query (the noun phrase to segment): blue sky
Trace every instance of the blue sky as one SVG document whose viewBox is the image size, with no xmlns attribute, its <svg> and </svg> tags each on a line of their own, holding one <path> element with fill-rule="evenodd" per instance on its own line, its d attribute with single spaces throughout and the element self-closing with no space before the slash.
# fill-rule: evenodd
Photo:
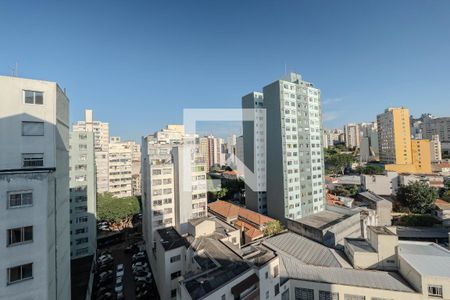
<svg viewBox="0 0 450 300">
<path fill-rule="evenodd" d="M 96 119 L 110 122 L 111 134 L 138 140 L 140 136 L 153 132 L 168 123 L 181 123 L 183 108 L 240 108 L 240 97 L 253 90 L 257 90 L 282 76 L 286 70 L 300 72 L 304 79 L 314 83 L 322 92 L 325 127 L 337 127 L 352 121 L 371 121 L 388 106 L 408 106 L 414 115 L 429 112 L 439 116 L 450 115 L 450 1 L 359 1 L 273 1 L 212 0 L 148 1 L 26 1 L 0 1 L 0 74 L 11 74 L 10 68 L 19 62 L 19 76 L 57 81 L 62 87 L 66 87 L 71 101 L 71 122 L 82 118 L 84 108 L 93 108 Z"/>
</svg>

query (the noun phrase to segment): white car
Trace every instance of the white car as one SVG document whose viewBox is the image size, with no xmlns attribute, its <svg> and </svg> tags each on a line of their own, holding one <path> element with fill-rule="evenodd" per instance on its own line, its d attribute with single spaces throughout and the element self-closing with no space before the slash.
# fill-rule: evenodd
<svg viewBox="0 0 450 300">
<path fill-rule="evenodd" d="M 124 276 L 124 268 L 123 264 L 119 264 L 118 266 L 117 264 L 116 271 L 116 277 L 120 277 Z"/>
<path fill-rule="evenodd" d="M 116 280 L 115 288 L 115 292 L 118 293 L 123 291 L 123 282 L 122 277 L 117 277 Z"/>
<path fill-rule="evenodd" d="M 142 262 L 137 262 L 133 264 L 132 263 L 132 268 L 133 270 L 139 267 L 145 268 L 149 266 L 148 265 L 145 261 L 144 263 Z"/>
</svg>

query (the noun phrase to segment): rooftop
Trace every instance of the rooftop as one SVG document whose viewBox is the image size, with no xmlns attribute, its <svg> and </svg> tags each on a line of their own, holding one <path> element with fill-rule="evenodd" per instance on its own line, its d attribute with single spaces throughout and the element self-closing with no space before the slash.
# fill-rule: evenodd
<svg viewBox="0 0 450 300">
<path fill-rule="evenodd" d="M 434 204 L 440 209 L 443 210 L 450 210 L 450 203 L 441 199 L 437 199 Z"/>
<path fill-rule="evenodd" d="M 166 251 L 167 251 L 181 247 L 185 246 L 186 248 L 189 245 L 186 239 L 181 236 L 175 229 L 174 227 L 167 227 L 169 228 L 165 228 L 157 230 L 158 233 L 161 238 L 160 242 L 165 250 Z"/>
<path fill-rule="evenodd" d="M 350 215 L 345 214 L 327 210 L 326 210 L 302 218 L 294 221 L 320 230 L 328 228 L 350 217 Z"/>
<path fill-rule="evenodd" d="M 449 229 L 442 227 L 413 227 L 397 226 L 397 234 L 400 239 L 407 239 L 412 238 L 416 239 L 418 238 L 422 238 L 429 239 L 427 238 L 437 239 L 435 238 L 442 239 L 448 239 Z"/>
<path fill-rule="evenodd" d="M 374 202 L 389 201 L 384 198 L 376 194 L 369 191 L 365 192 L 362 192 L 358 194 L 358 197 L 362 197 L 366 200 Z"/>
<path fill-rule="evenodd" d="M 423 275 L 441 277 L 450 277 L 450 251 L 434 243 L 424 242 L 400 241 L 398 250 L 399 256 L 406 260 L 413 268 Z"/>
<path fill-rule="evenodd" d="M 383 235 L 397 235 L 391 231 L 387 228 L 383 226 L 368 226 L 369 229 L 378 234 Z"/>
<path fill-rule="evenodd" d="M 264 215 L 260 214 L 239 206 L 226 201 L 218 200 L 208 204 L 208 208 L 212 213 L 217 214 L 225 218 L 229 219 L 243 218 L 257 225 L 263 225 L 268 222 L 275 220 Z"/>
<path fill-rule="evenodd" d="M 311 281 L 334 284 L 372 288 L 384 290 L 388 290 L 408 292 L 415 292 L 406 281 L 403 280 L 401 276 L 394 272 L 349 269 L 336 267 L 329 267 L 305 265 L 298 260 L 292 257 L 280 254 L 281 266 L 280 271 L 282 277 L 302 280 Z"/>
<path fill-rule="evenodd" d="M 264 241 L 263 244 L 279 253 L 284 253 L 293 256 L 304 264 L 331 267 L 342 267 L 337 257 L 337 253 L 332 249 L 302 236 L 291 232 L 287 232 L 269 238 Z"/>
<path fill-rule="evenodd" d="M 347 245 L 355 252 L 365 252 L 376 253 L 375 249 L 373 248 L 367 240 L 358 238 L 346 238 Z"/>
</svg>

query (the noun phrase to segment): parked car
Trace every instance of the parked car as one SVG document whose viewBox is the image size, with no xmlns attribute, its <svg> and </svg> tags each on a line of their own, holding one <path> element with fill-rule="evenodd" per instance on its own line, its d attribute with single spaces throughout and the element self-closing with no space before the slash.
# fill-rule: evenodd
<svg viewBox="0 0 450 300">
<path fill-rule="evenodd" d="M 145 290 L 148 290 L 150 286 L 147 283 L 143 283 L 143 282 L 139 284 L 136 284 L 136 290 L 135 288 L 136 294 L 137 294 Z"/>
<path fill-rule="evenodd" d="M 134 270 L 136 268 L 141 267 L 145 268 L 149 266 L 148 265 L 146 262 L 137 262 L 132 264 L 132 269 Z"/>
<path fill-rule="evenodd" d="M 107 262 L 109 263 L 105 263 L 98 265 L 97 266 L 96 272 L 97 270 L 97 272 L 101 272 L 109 270 L 112 270 L 113 268 L 113 262 Z"/>
<path fill-rule="evenodd" d="M 148 283 L 148 284 L 152 282 L 152 281 L 150 276 L 135 276 L 135 282 L 138 283 Z"/>
<path fill-rule="evenodd" d="M 133 269 L 133 274 L 135 274 L 139 272 L 144 272 L 151 273 L 148 271 L 150 271 L 148 267 L 137 267 Z"/>
<path fill-rule="evenodd" d="M 116 271 L 116 277 L 122 277 L 124 274 L 124 266 L 123 264 L 119 264 L 118 266 L 117 264 Z"/>
<path fill-rule="evenodd" d="M 104 287 L 99 287 L 101 288 L 97 289 L 95 293 L 98 298 L 101 295 L 105 294 L 106 292 L 110 292 L 110 288 L 108 287 L 102 286 Z"/>
<path fill-rule="evenodd" d="M 105 271 L 99 274 L 99 278 L 98 276 L 99 281 L 103 281 L 109 278 L 113 279 L 113 271 L 111 270 L 107 271 Z"/>
<path fill-rule="evenodd" d="M 132 260 L 136 260 L 142 258 L 146 259 L 146 257 L 145 253 L 141 251 L 142 252 L 139 252 L 135 254 L 132 256 Z"/>
<path fill-rule="evenodd" d="M 143 290 L 143 291 L 137 294 L 136 293 L 136 298 L 139 299 L 144 297 L 147 296 L 148 292 L 148 290 Z"/>
<path fill-rule="evenodd" d="M 122 277 L 118 277 L 116 278 L 115 291 L 116 293 L 124 291 L 123 290 L 123 282 Z"/>
<path fill-rule="evenodd" d="M 113 294 L 111 292 L 107 292 L 103 294 L 98 297 L 97 296 L 97 300 L 104 300 L 113 299 Z"/>
<path fill-rule="evenodd" d="M 101 265 L 105 264 L 112 263 L 114 260 L 112 256 L 106 256 L 102 257 L 103 258 L 97 260 L 97 265 Z"/>
</svg>

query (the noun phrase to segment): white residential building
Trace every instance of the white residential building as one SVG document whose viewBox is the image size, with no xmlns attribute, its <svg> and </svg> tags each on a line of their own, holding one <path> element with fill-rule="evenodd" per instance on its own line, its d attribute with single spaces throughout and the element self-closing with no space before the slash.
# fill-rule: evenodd
<svg viewBox="0 0 450 300">
<path fill-rule="evenodd" d="M 286 218 L 297 219 L 321 211 L 325 209 L 323 152 L 322 145 L 322 120 L 320 98 L 320 91 L 310 83 L 303 81 L 300 75 L 295 73 L 290 73 L 283 78 L 272 83 L 263 88 L 263 106 L 266 110 L 267 120 L 267 134 L 266 149 L 267 165 L 266 169 L 267 197 L 267 215 L 284 222 Z"/>
<path fill-rule="evenodd" d="M 132 158 L 132 194 L 136 196 L 142 195 L 141 194 L 141 145 L 137 143 L 135 143 L 131 146 L 133 147 Z"/>
<path fill-rule="evenodd" d="M 96 178 L 97 186 L 97 193 L 101 193 L 108 192 L 109 188 L 109 124 L 104 122 L 98 121 L 93 121 L 93 114 L 92 110 L 86 109 L 85 112 L 85 121 L 79 121 L 73 125 L 73 131 L 83 131 L 94 132 L 95 150 Z"/>
<path fill-rule="evenodd" d="M 359 124 L 358 124 L 351 123 L 344 126 L 345 142 L 347 148 L 358 148 L 360 145 L 360 129 Z"/>
<path fill-rule="evenodd" d="M 96 250 L 96 186 L 94 138 L 93 132 L 72 132 L 70 134 L 70 204 L 71 212 L 70 216 L 71 222 L 71 258 L 75 259 L 95 254 Z"/>
<path fill-rule="evenodd" d="M 53 82 L 12 77 L 0 76 L 0 200 L 0 238 L 3 242 L 0 248 L 0 299 L 47 299 L 51 300 L 62 299 L 70 299 L 70 249 L 69 156 L 69 100 L 59 86 Z"/>
<path fill-rule="evenodd" d="M 439 135 L 432 135 L 432 137 L 430 141 L 430 148 L 431 162 L 434 163 L 438 163 L 442 161 L 442 149 Z"/>
<path fill-rule="evenodd" d="M 108 192 L 112 194 L 115 197 L 125 197 L 132 196 L 133 194 L 132 184 L 133 152 L 135 148 L 135 142 L 129 141 L 122 142 L 120 137 L 111 137 L 109 145 L 109 176 L 108 174 L 109 182 Z"/>
<path fill-rule="evenodd" d="M 248 118 L 252 118 L 254 122 L 246 121 L 243 122 L 243 141 L 244 145 L 243 154 L 245 167 L 249 170 L 250 174 L 244 174 L 244 177 L 248 180 L 255 178 L 254 182 L 255 190 L 246 182 L 245 186 L 246 206 L 250 209 L 259 213 L 267 214 L 266 172 L 266 119 L 266 111 L 264 107 L 264 97 L 263 93 L 257 92 L 252 92 L 242 98 L 242 109 L 253 109 L 252 113 L 246 113 Z"/>
<path fill-rule="evenodd" d="M 378 132 L 377 125 L 376 121 L 371 123 L 363 123 L 359 124 L 360 132 L 360 162 L 368 162 L 374 160 L 379 160 L 379 155 Z"/>
</svg>

